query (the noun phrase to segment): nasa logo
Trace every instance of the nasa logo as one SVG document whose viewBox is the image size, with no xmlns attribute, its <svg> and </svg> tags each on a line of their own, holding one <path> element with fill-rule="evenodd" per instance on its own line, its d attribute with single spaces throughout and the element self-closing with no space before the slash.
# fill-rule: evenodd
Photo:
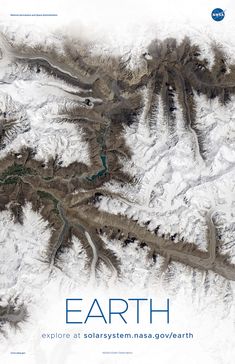
<svg viewBox="0 0 235 364">
<path fill-rule="evenodd" d="M 211 14 L 213 20 L 218 21 L 222 21 L 224 19 L 225 15 L 224 9 L 223 11 L 221 8 L 217 8 L 213 10 Z"/>
</svg>

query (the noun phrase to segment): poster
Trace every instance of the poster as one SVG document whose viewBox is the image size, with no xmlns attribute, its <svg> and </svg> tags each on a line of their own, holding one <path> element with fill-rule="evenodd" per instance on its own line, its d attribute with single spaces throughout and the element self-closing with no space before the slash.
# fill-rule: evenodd
<svg viewBox="0 0 235 364">
<path fill-rule="evenodd" d="M 233 364 L 235 359 L 235 145 L 235 6 L 233 1 L 133 0 L 119 1 L 109 0 L 13 1 L 1 2 L 0 21 L 0 359 L 1 364 L 124 364 L 128 363 L 167 364 Z"/>
</svg>

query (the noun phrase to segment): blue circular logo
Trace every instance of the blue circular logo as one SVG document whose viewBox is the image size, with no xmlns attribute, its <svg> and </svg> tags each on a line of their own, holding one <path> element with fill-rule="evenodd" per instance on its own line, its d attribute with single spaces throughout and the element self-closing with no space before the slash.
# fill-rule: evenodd
<svg viewBox="0 0 235 364">
<path fill-rule="evenodd" d="M 221 8 L 217 8 L 213 10 L 211 14 L 211 15 L 213 19 L 213 20 L 218 21 L 222 21 L 224 19 L 225 15 L 224 10 L 221 9 Z"/>
</svg>

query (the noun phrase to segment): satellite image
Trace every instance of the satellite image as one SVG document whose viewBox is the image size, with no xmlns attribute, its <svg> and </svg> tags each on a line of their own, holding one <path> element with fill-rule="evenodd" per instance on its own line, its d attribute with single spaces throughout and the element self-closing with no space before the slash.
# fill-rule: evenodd
<svg viewBox="0 0 235 364">
<path fill-rule="evenodd" d="M 197 328 L 199 320 L 204 332 L 198 342 L 203 346 L 202 354 L 191 363 L 231 364 L 235 356 L 234 343 L 235 305 L 234 300 L 235 282 L 235 45 L 225 33 L 226 42 L 216 41 L 207 31 L 177 32 L 172 31 L 152 32 L 149 37 L 134 45 L 116 45 L 114 40 L 110 44 L 66 31 L 43 32 L 40 27 L 1 22 L 0 31 L 0 313 L 0 343 L 6 349 L 15 336 L 22 348 L 20 337 L 29 337 L 48 306 L 52 308 L 57 297 L 77 296 L 82 290 L 128 292 L 163 292 L 179 305 L 183 302 L 189 307 L 188 316 L 193 315 L 192 327 Z M 38 352 L 34 359 L 20 358 L 19 363 L 73 363 L 57 359 L 48 359 Z M 109 357 L 99 361 L 85 360 L 80 363 L 111 363 Z M 169 363 L 176 353 L 173 349 L 172 356 L 166 357 L 162 364 Z M 176 364 L 188 363 L 187 358 L 182 356 Z M 12 356 L 4 364 L 18 363 Z M 190 328 L 190 319 L 186 317 L 187 323 Z"/>
</svg>

